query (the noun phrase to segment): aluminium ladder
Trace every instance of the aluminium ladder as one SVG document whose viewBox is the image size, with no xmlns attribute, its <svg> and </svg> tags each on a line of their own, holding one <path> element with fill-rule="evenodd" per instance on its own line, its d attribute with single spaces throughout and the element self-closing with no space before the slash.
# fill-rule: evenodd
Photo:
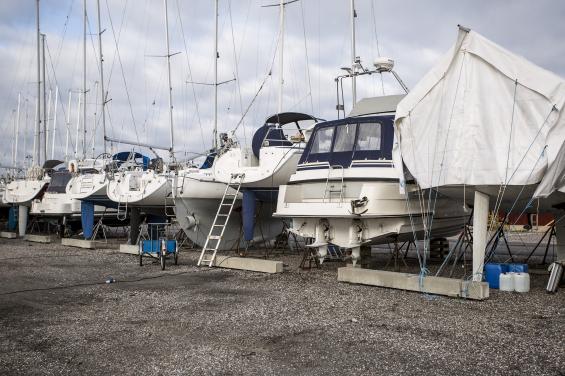
<svg viewBox="0 0 565 376">
<path fill-rule="evenodd" d="M 203 264 L 212 267 L 231 214 L 241 187 L 245 174 L 237 174 L 231 174 L 229 182 L 226 187 L 215 217 L 197 264 L 199 267 Z"/>
</svg>

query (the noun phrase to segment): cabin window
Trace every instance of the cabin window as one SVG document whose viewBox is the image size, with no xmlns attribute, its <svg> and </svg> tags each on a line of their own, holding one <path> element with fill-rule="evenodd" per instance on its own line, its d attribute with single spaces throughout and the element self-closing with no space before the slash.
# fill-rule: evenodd
<svg viewBox="0 0 565 376">
<path fill-rule="evenodd" d="M 352 151 L 354 146 L 355 138 L 356 124 L 345 124 L 336 127 L 336 136 L 333 151 L 336 152 L 345 152 Z"/>
<path fill-rule="evenodd" d="M 314 138 L 310 152 L 312 154 L 322 153 L 326 153 L 330 152 L 331 148 L 333 135 L 334 131 L 334 127 L 329 127 L 325 128 L 320 128 L 315 134 Z"/>
<path fill-rule="evenodd" d="M 381 123 L 360 123 L 359 126 L 356 148 L 357 151 L 380 150 L 381 148 Z"/>
</svg>

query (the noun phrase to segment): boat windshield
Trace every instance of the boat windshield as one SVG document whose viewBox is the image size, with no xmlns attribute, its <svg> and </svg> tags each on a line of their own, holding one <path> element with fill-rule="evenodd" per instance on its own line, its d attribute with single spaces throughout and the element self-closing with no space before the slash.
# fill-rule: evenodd
<svg viewBox="0 0 565 376">
<path fill-rule="evenodd" d="M 393 115 L 384 115 L 359 118 L 349 118 L 323 123 L 317 125 L 307 145 L 299 163 L 327 162 L 332 165 L 340 165 L 348 168 L 353 160 L 392 160 L 393 128 Z"/>
<path fill-rule="evenodd" d="M 66 187 L 72 176 L 71 172 L 65 171 L 63 172 L 56 172 L 52 174 L 50 182 L 47 189 L 47 192 L 56 193 L 66 193 Z"/>
</svg>

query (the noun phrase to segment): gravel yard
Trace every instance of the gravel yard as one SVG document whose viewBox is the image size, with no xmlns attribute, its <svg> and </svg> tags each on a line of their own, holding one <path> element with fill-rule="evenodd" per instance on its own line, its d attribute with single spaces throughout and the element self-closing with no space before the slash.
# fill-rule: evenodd
<svg viewBox="0 0 565 376">
<path fill-rule="evenodd" d="M 417 293 L 339 283 L 336 277 L 337 262 L 324 264 L 321 269 L 299 270 L 300 256 L 279 256 L 287 265 L 285 273 L 275 275 L 220 269 L 196 269 L 197 252 L 182 252 L 179 265 L 162 272 L 157 263 L 147 262 L 140 268 L 136 256 L 119 254 L 113 250 L 84 250 L 55 245 L 32 244 L 19 240 L 0 240 L 0 375 L 82 374 L 95 375 L 302 374 L 372 375 L 417 374 L 451 375 L 486 374 L 565 375 L 565 289 L 553 295 L 545 294 L 546 274 L 532 273 L 532 290 L 529 294 L 502 293 L 492 289 L 490 299 L 480 302 L 424 295 Z M 118 282 L 110 284 L 104 283 L 111 275 Z"/>
</svg>

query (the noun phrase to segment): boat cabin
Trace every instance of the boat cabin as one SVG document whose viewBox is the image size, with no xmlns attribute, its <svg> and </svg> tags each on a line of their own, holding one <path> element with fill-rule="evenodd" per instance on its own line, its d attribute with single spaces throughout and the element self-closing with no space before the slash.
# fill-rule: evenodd
<svg viewBox="0 0 565 376">
<path fill-rule="evenodd" d="M 299 164 L 327 162 L 330 166 L 341 166 L 345 168 L 350 167 L 354 160 L 392 160 L 392 150 L 394 134 L 393 123 L 394 115 L 376 115 L 378 116 L 352 117 L 317 124 L 301 158 Z"/>
</svg>

